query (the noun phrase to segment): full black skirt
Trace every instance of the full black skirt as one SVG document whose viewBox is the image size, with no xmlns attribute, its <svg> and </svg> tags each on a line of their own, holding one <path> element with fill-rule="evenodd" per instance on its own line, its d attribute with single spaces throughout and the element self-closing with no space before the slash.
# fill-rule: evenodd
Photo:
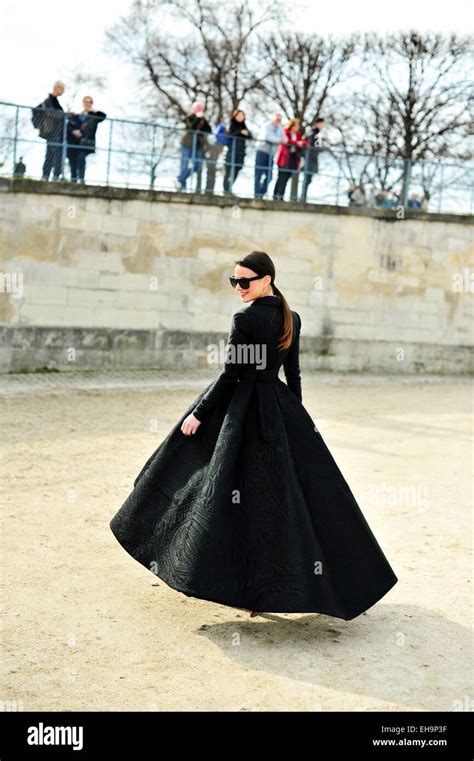
<svg viewBox="0 0 474 761">
<path fill-rule="evenodd" d="M 207 389 L 200 394 L 142 468 L 134 482 L 133 490 L 110 522 L 111 531 L 126 551 L 154 574 L 185 595 L 260 612 L 316 612 L 348 620 L 365 611 L 389 591 L 397 579 L 367 523 L 345 479 L 304 406 L 280 379 L 269 381 L 241 381 L 231 387 L 192 436 L 186 436 L 179 430 L 184 419 L 196 406 Z"/>
</svg>

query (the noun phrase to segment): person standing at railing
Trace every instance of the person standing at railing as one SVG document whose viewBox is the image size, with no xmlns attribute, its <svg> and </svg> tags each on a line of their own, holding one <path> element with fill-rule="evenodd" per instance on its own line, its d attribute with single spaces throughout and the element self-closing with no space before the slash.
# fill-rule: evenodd
<svg viewBox="0 0 474 761">
<path fill-rule="evenodd" d="M 24 177 L 26 172 L 26 166 L 24 162 L 23 163 L 23 158 L 22 155 L 16 163 L 15 162 L 14 171 L 14 177 Z"/>
<path fill-rule="evenodd" d="M 33 109 L 32 120 L 33 126 L 39 130 L 39 136 L 47 141 L 45 158 L 42 169 L 42 180 L 48 180 L 52 169 L 54 180 L 59 180 L 63 169 L 62 155 L 63 151 L 63 135 L 65 114 L 58 98 L 64 93 L 65 87 L 63 81 L 57 80 L 54 84 L 52 91 L 40 105 Z"/>
<path fill-rule="evenodd" d="M 206 178 L 205 193 L 210 194 L 214 193 L 217 171 L 217 166 L 219 158 L 225 147 L 220 143 L 215 135 L 212 135 L 206 139 L 204 150 L 204 157 L 206 165 Z"/>
<path fill-rule="evenodd" d="M 288 123 L 285 129 L 285 133 L 287 140 L 286 144 L 280 145 L 277 151 L 276 162 L 279 169 L 273 195 L 274 200 L 283 200 L 287 183 L 291 176 L 298 171 L 301 160 L 302 149 L 308 146 L 308 141 L 303 136 L 300 130 L 300 119 L 291 119 Z"/>
<path fill-rule="evenodd" d="M 193 104 L 191 112 L 185 117 L 184 122 L 186 130 L 181 141 L 181 158 L 180 173 L 176 181 L 176 185 L 177 189 L 182 191 L 186 189 L 186 180 L 195 172 L 199 172 L 201 168 L 206 133 L 211 133 L 211 128 L 205 116 L 205 109 L 204 104 L 197 102 Z"/>
<path fill-rule="evenodd" d="M 239 109 L 237 109 L 232 112 L 230 123 L 227 132 L 229 139 L 229 144 L 227 150 L 225 165 L 225 172 L 223 185 L 225 193 L 230 193 L 237 177 L 244 164 L 246 149 L 246 141 L 253 137 L 245 122 L 245 112 Z"/>
<path fill-rule="evenodd" d="M 353 182 L 350 187 L 348 192 L 349 206 L 366 206 L 368 202 L 365 186 L 363 183 L 357 184 Z"/>
<path fill-rule="evenodd" d="M 106 112 L 93 110 L 93 99 L 90 95 L 83 98 L 83 110 L 80 114 L 70 113 L 68 123 L 68 144 L 67 155 L 69 160 L 71 172 L 71 182 L 79 181 L 85 183 L 85 177 L 86 159 L 88 155 L 95 152 L 95 141 L 97 128 L 99 123 L 106 119 Z"/>
<path fill-rule="evenodd" d="M 319 167 L 319 154 L 321 151 L 321 132 L 325 127 L 325 120 L 321 117 L 316 117 L 311 128 L 306 130 L 304 135 L 308 142 L 308 146 L 305 150 L 305 161 L 303 171 L 303 186 L 300 200 L 306 201 L 308 188 L 312 180 L 314 174 L 318 173 Z"/>
<path fill-rule="evenodd" d="M 257 147 L 255 159 L 254 190 L 255 197 L 263 197 L 266 193 L 272 178 L 274 160 L 278 145 L 286 143 L 286 137 L 285 132 L 282 126 L 282 114 L 276 113 L 271 122 L 267 123 L 261 130 Z"/>
</svg>

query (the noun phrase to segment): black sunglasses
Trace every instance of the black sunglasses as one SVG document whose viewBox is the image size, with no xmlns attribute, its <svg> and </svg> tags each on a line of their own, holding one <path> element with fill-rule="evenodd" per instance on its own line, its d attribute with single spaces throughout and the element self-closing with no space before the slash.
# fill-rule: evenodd
<svg viewBox="0 0 474 761">
<path fill-rule="evenodd" d="M 247 290 L 251 281 L 265 277 L 264 275 L 259 275 L 252 277 L 244 277 L 238 278 L 231 276 L 229 279 L 232 286 L 234 288 L 239 284 L 242 289 Z"/>
</svg>

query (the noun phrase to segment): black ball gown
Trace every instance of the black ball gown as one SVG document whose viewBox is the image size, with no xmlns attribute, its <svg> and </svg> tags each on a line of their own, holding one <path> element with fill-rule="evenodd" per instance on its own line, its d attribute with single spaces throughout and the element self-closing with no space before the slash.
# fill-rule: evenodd
<svg viewBox="0 0 474 761">
<path fill-rule="evenodd" d="M 365 519 L 349 487 L 308 412 L 302 404 L 299 359 L 300 316 L 292 311 L 294 331 L 290 349 L 277 350 L 283 320 L 280 296 L 260 297 L 234 314 L 223 372 L 197 397 L 141 469 L 134 482 L 134 488 L 110 522 L 110 529 L 126 551 L 168 585 L 189 596 L 259 612 L 317 612 L 349 621 L 373 605 L 398 581 Z M 190 411 L 202 422 L 195 434 L 186 437 L 179 428 Z M 287 384 L 278 378 L 278 369 L 283 365 Z"/>
</svg>

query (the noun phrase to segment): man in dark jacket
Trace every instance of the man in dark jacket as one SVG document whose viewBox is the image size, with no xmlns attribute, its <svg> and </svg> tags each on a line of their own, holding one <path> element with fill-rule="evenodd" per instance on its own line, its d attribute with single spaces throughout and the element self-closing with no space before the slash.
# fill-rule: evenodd
<svg viewBox="0 0 474 761">
<path fill-rule="evenodd" d="M 201 168 L 203 152 L 205 145 L 205 133 L 211 133 L 211 128 L 204 115 L 204 104 L 197 102 L 192 105 L 191 113 L 184 118 L 185 131 L 181 141 L 181 160 L 180 173 L 176 181 L 176 186 L 178 190 L 186 190 L 186 182 L 193 172 L 199 172 Z"/>
<path fill-rule="evenodd" d="M 47 141 L 46 153 L 42 171 L 42 180 L 48 180 L 52 169 L 53 171 L 53 179 L 58 180 L 62 174 L 63 168 L 62 154 L 63 150 L 64 111 L 58 99 L 64 92 L 65 88 L 63 82 L 58 80 L 54 85 L 52 91 L 41 105 L 34 110 L 34 117 L 39 125 L 39 136 Z"/>
<path fill-rule="evenodd" d="M 246 149 L 246 141 L 252 139 L 252 135 L 245 122 L 245 113 L 240 109 L 235 109 L 232 113 L 229 127 L 227 131 L 230 141 L 227 150 L 223 186 L 225 194 L 231 194 L 233 185 L 244 164 Z"/>
<path fill-rule="evenodd" d="M 93 100 L 91 96 L 85 96 L 83 99 L 83 111 L 79 114 L 73 113 L 69 114 L 68 126 L 68 148 L 67 153 L 70 164 L 71 172 L 71 181 L 77 181 L 84 182 L 85 178 L 85 173 L 86 159 L 88 155 L 95 152 L 95 140 L 97 128 L 99 123 L 106 119 L 106 112 L 93 110 Z"/>
<path fill-rule="evenodd" d="M 303 169 L 304 178 L 301 196 L 301 201 L 306 201 L 308 188 L 313 178 L 313 174 L 317 173 L 319 168 L 318 161 L 318 157 L 321 150 L 321 132 L 325 126 L 325 120 L 321 117 L 316 117 L 312 126 L 305 133 L 305 137 L 308 141 L 309 145 L 305 150 L 305 161 Z"/>
</svg>

